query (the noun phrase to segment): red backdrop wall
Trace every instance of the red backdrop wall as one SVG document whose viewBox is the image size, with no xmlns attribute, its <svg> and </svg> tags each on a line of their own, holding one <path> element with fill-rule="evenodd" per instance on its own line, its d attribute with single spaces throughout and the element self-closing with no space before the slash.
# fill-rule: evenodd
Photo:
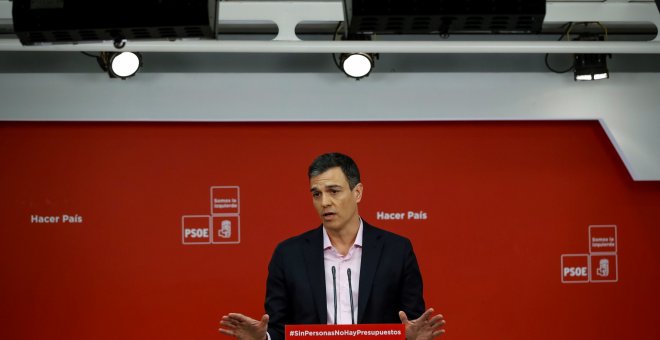
<svg viewBox="0 0 660 340">
<path fill-rule="evenodd" d="M 222 339 L 217 331 L 219 316 L 235 310 L 254 316 L 262 315 L 267 264 L 276 243 L 320 224 L 311 204 L 306 169 L 316 155 L 333 150 L 350 154 L 361 168 L 365 190 L 359 213 L 366 221 L 412 239 L 424 277 L 426 302 L 447 317 L 447 339 L 659 339 L 659 331 L 660 182 L 633 182 L 600 126 L 595 122 L 538 122 L 472 123 L 271 123 L 265 124 L 55 123 L 0 123 L 0 261 L 2 277 L 0 293 L 0 339 Z M 209 215 L 210 186 L 240 186 L 240 244 L 182 244 L 182 215 Z M 562 284 L 561 254 L 589 254 L 589 225 L 617 225 L 617 282 Z M 376 219 L 378 212 L 426 212 L 427 219 L 390 221 Z M 61 216 L 80 216 L 83 223 L 35 223 L 31 216 Z"/>
</svg>

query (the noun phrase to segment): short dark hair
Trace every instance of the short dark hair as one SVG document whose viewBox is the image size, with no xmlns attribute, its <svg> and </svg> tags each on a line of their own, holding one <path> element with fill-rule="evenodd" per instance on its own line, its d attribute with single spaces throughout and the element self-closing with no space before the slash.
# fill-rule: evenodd
<svg viewBox="0 0 660 340">
<path fill-rule="evenodd" d="M 339 167 L 347 178 L 349 186 L 351 190 L 358 184 L 360 183 L 360 173 L 356 163 L 347 155 L 339 153 L 327 153 L 319 156 L 310 164 L 308 171 L 308 177 L 310 178 L 317 176 L 334 167 Z"/>
</svg>

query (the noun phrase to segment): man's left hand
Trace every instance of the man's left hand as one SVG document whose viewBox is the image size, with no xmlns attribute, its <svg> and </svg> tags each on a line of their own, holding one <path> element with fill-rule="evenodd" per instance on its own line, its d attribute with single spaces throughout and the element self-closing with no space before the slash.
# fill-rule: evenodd
<svg viewBox="0 0 660 340">
<path fill-rule="evenodd" d="M 430 308 L 422 314 L 419 318 L 411 321 L 407 319 L 407 315 L 402 311 L 398 312 L 402 323 L 405 325 L 406 335 L 406 340 L 430 340 L 446 332 L 443 328 L 445 324 L 445 320 L 441 314 L 439 314 L 432 316 L 434 309 Z"/>
</svg>

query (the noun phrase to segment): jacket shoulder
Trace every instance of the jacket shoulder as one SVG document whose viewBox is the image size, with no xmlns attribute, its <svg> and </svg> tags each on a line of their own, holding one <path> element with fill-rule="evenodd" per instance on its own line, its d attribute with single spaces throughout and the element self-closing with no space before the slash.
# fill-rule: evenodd
<svg viewBox="0 0 660 340">
<path fill-rule="evenodd" d="M 313 242 L 319 239 L 323 240 L 322 239 L 322 231 L 320 226 L 316 228 L 312 229 L 295 236 L 289 238 L 282 241 L 277 245 L 276 250 L 281 249 L 287 249 L 292 247 L 296 247 L 307 243 L 308 242 Z"/>
<path fill-rule="evenodd" d="M 397 234 L 393 232 L 382 229 L 369 224 L 365 220 L 364 225 L 364 233 L 367 234 L 367 233 L 372 234 L 374 238 L 381 239 L 386 242 L 390 242 L 398 244 L 411 244 L 411 241 L 407 237 Z"/>
</svg>

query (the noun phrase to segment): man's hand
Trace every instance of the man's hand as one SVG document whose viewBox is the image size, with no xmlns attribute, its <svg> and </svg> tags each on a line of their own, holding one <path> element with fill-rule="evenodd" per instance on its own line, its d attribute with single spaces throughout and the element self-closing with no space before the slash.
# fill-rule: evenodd
<svg viewBox="0 0 660 340">
<path fill-rule="evenodd" d="M 219 331 L 224 334 L 235 337 L 240 340 L 263 340 L 267 339 L 266 331 L 268 326 L 269 316 L 265 313 L 259 321 L 238 313 L 230 313 L 230 314 L 223 316 L 220 322 L 221 327 Z"/>
<path fill-rule="evenodd" d="M 402 311 L 398 312 L 402 323 L 405 325 L 406 335 L 406 340 L 430 340 L 444 333 L 446 331 L 442 328 L 445 324 L 444 317 L 440 314 L 430 317 L 434 311 L 433 308 L 430 308 L 417 319 L 412 321 L 408 320 L 406 314 Z"/>
</svg>

